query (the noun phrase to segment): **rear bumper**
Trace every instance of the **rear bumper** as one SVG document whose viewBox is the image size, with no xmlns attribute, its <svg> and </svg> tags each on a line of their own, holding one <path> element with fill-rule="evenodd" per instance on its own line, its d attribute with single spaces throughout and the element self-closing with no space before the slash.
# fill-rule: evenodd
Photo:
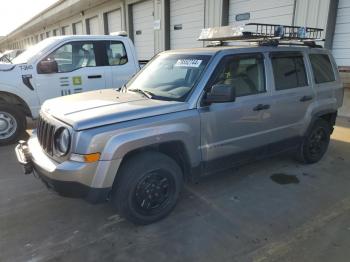
<svg viewBox="0 0 350 262">
<path fill-rule="evenodd" d="M 112 187 L 105 187 L 97 188 L 89 186 L 84 183 L 91 183 L 92 180 L 96 171 L 96 166 L 88 165 L 84 163 L 70 162 L 66 162 L 61 164 L 53 161 L 42 152 L 41 148 L 36 148 L 37 140 L 32 138 L 28 143 L 23 141 L 18 144 L 15 149 L 16 155 L 19 163 L 22 165 L 24 174 L 31 174 L 33 173 L 37 175 L 47 187 L 55 191 L 60 195 L 65 197 L 82 198 L 86 199 L 89 203 L 97 203 L 106 201 L 108 198 Z"/>
</svg>

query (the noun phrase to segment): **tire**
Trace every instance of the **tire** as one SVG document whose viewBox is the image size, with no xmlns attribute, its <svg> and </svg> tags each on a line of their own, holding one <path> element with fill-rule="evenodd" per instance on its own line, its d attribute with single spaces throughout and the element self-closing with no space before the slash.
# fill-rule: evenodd
<svg viewBox="0 0 350 262">
<path fill-rule="evenodd" d="M 319 119 L 315 121 L 312 127 L 307 133 L 302 142 L 298 150 L 296 158 L 299 161 L 306 164 L 312 164 L 317 162 L 322 159 L 327 150 L 330 141 L 331 129 L 330 123 L 323 119 Z"/>
<path fill-rule="evenodd" d="M 17 142 L 24 133 L 26 128 L 26 117 L 16 106 L 12 105 L 5 104 L 1 104 L 0 107 L 0 146 L 4 145 L 8 145 Z"/>
<path fill-rule="evenodd" d="M 177 163 L 169 157 L 161 153 L 149 151 L 131 157 L 122 166 L 118 175 L 112 196 L 112 203 L 117 209 L 121 216 L 134 223 L 134 224 L 143 225 L 151 224 L 164 218 L 173 210 L 176 205 L 178 198 L 183 186 L 183 175 L 181 170 Z"/>
</svg>

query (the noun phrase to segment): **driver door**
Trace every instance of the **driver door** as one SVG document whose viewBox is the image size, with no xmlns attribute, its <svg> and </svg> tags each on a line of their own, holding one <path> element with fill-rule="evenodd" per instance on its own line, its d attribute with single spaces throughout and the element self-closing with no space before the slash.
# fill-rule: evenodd
<svg viewBox="0 0 350 262">
<path fill-rule="evenodd" d="M 271 140 L 269 136 L 269 130 L 271 126 L 271 117 L 269 105 L 271 104 L 271 97 L 266 87 L 265 66 L 263 54 L 246 54 L 242 55 L 232 55 L 224 57 L 220 62 L 218 67 L 212 78 L 208 83 L 209 87 L 218 84 L 232 85 L 236 91 L 236 101 L 232 102 L 218 103 L 203 106 L 200 110 L 201 126 L 201 140 L 202 158 L 206 165 L 206 171 L 216 170 L 221 168 L 225 165 L 231 165 L 244 159 L 252 157 L 263 152 L 263 146 Z M 260 105 L 266 105 L 262 108 Z"/>
<path fill-rule="evenodd" d="M 58 67 L 58 72 L 47 74 L 37 72 L 37 74 L 34 81 L 41 104 L 46 100 L 51 98 L 73 94 L 100 89 L 106 88 L 106 79 L 111 76 L 108 67 L 104 66 L 105 49 L 105 45 L 90 41 L 85 42 L 81 41 L 66 43 L 48 56 L 43 60 L 56 60 Z"/>
</svg>

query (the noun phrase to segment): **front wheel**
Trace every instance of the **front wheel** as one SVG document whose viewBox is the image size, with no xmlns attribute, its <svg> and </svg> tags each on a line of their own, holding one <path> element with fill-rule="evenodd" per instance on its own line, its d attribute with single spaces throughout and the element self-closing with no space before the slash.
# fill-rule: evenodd
<svg viewBox="0 0 350 262">
<path fill-rule="evenodd" d="M 136 224 L 146 225 L 157 221 L 167 216 L 172 211 L 175 206 L 183 185 L 183 175 L 181 169 L 175 161 L 166 155 L 156 152 L 145 152 L 132 157 L 122 166 L 117 179 L 112 198 L 112 202 L 123 217 Z"/>
<path fill-rule="evenodd" d="M 314 124 L 311 129 L 308 133 L 304 138 L 300 147 L 297 154 L 297 159 L 302 162 L 308 164 L 316 163 L 323 157 L 327 150 L 330 141 L 331 129 L 330 123 L 322 119 L 318 119 Z"/>
<path fill-rule="evenodd" d="M 16 142 L 23 133 L 25 131 L 26 125 L 26 119 L 24 114 L 13 105 L 0 105 L 0 145 L 7 145 Z"/>
</svg>

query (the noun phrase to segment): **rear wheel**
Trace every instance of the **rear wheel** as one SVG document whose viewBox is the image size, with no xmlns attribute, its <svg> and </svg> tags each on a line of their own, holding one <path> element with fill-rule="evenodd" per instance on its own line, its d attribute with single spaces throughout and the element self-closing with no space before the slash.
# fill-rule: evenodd
<svg viewBox="0 0 350 262">
<path fill-rule="evenodd" d="M 137 155 L 131 158 L 121 167 L 113 194 L 112 201 L 120 214 L 133 223 L 145 225 L 155 222 L 167 216 L 172 211 L 175 206 L 183 185 L 183 177 L 181 169 L 174 160 L 163 154 L 156 152 L 147 152 Z"/>
<path fill-rule="evenodd" d="M 330 141 L 331 129 L 330 123 L 322 119 L 318 119 L 314 124 L 311 129 L 305 137 L 298 151 L 297 156 L 298 160 L 304 163 L 310 164 L 318 162 L 322 158 L 326 152 Z"/>
<path fill-rule="evenodd" d="M 0 105 L 0 145 L 6 145 L 11 144 L 17 141 L 24 132 L 26 127 L 26 119 L 24 114 L 13 105 Z"/>
</svg>

